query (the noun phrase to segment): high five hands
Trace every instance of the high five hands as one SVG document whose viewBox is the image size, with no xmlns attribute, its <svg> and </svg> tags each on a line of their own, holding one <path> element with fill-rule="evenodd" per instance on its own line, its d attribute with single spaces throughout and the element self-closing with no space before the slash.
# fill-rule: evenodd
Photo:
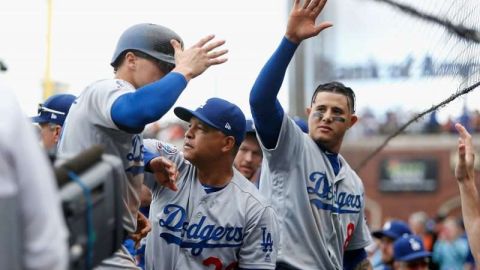
<svg viewBox="0 0 480 270">
<path fill-rule="evenodd" d="M 321 31 L 334 25 L 330 22 L 326 21 L 316 25 L 316 19 L 319 15 L 323 9 L 327 1 L 328 0 L 305 0 L 302 5 L 300 0 L 295 0 L 294 5 L 289 16 L 285 37 L 292 42 L 298 44 L 302 41 L 311 37 L 318 35 Z"/>
</svg>

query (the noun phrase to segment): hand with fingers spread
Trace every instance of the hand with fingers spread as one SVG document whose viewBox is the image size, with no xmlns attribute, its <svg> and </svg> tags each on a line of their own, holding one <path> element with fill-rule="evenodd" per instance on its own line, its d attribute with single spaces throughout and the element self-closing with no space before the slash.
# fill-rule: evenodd
<svg viewBox="0 0 480 270">
<path fill-rule="evenodd" d="M 474 151 L 472 142 L 472 138 L 470 134 L 461 124 L 457 123 L 455 126 L 459 134 L 458 143 L 458 161 L 456 165 L 455 174 L 456 179 L 460 182 L 467 181 L 474 181 Z"/>
<path fill-rule="evenodd" d="M 323 22 L 317 25 L 316 26 L 315 20 L 319 15 L 328 0 L 306 0 L 302 5 L 300 0 L 295 0 L 294 5 L 290 14 L 285 35 L 287 39 L 297 44 L 306 39 L 317 35 L 323 30 L 332 26 L 333 24 L 330 22 Z"/>
<path fill-rule="evenodd" d="M 210 35 L 203 38 L 193 46 L 185 50 L 183 50 L 180 43 L 176 40 L 172 40 L 171 43 L 175 51 L 175 57 L 176 67 L 172 70 L 183 74 L 187 80 L 192 79 L 201 74 L 209 67 L 213 65 L 218 65 L 227 61 L 227 58 L 221 57 L 229 51 L 225 49 L 215 50 L 224 44 L 225 44 L 225 40 L 219 40 L 213 41 L 215 35 Z"/>
<path fill-rule="evenodd" d="M 178 177 L 178 171 L 175 163 L 164 157 L 156 157 L 150 161 L 149 165 L 151 170 L 154 175 L 156 180 L 159 184 L 164 186 L 176 192 L 178 189 L 176 185 L 176 181 Z"/>
</svg>

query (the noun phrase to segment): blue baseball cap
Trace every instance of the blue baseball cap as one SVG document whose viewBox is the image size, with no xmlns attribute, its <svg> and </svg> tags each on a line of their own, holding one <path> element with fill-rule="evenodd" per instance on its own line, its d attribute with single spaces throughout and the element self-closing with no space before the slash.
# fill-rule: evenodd
<svg viewBox="0 0 480 270">
<path fill-rule="evenodd" d="M 385 223 L 382 230 L 376 231 L 372 233 L 373 236 L 377 238 L 381 238 L 385 236 L 394 240 L 398 239 L 400 237 L 413 234 L 411 232 L 411 231 L 408 226 L 404 221 L 398 220 L 393 220 Z"/>
<path fill-rule="evenodd" d="M 42 124 L 43 123 L 53 123 L 58 125 L 63 126 L 65 120 L 71 106 L 76 98 L 74 95 L 68 94 L 58 94 L 50 96 L 44 103 L 39 104 L 37 112 L 39 114 L 36 116 L 31 118 L 33 122 Z"/>
<path fill-rule="evenodd" d="M 409 235 L 411 236 L 401 237 L 395 241 L 393 246 L 394 252 L 394 260 L 399 261 L 408 262 L 424 258 L 430 257 L 431 253 L 425 250 L 423 242 L 419 236 L 413 235 Z"/>
<path fill-rule="evenodd" d="M 251 134 L 255 135 L 256 131 L 255 126 L 253 121 L 249 119 L 250 120 L 246 120 L 246 132 L 247 134 Z"/>
<path fill-rule="evenodd" d="M 181 107 L 176 107 L 174 110 L 175 115 L 181 119 L 188 122 L 193 117 L 197 118 L 208 125 L 220 131 L 226 135 L 234 137 L 236 145 L 240 145 L 244 139 L 246 131 L 246 121 L 243 113 L 238 106 L 223 99 L 219 98 L 211 98 L 206 101 L 206 103 L 200 106 L 194 111 Z"/>
</svg>

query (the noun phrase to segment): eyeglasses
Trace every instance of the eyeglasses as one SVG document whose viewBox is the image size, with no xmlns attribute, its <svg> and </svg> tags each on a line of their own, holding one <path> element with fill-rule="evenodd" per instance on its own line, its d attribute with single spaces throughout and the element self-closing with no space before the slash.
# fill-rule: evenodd
<svg viewBox="0 0 480 270">
<path fill-rule="evenodd" d="M 60 111 L 54 110 L 44 106 L 44 105 L 40 103 L 38 106 L 37 113 L 40 114 L 43 112 L 48 112 L 61 115 L 65 115 L 65 113 Z"/>
</svg>

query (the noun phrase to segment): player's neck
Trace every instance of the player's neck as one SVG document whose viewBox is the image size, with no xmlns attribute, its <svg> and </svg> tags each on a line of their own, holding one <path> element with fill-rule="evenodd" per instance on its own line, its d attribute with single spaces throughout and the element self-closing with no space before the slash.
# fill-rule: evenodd
<svg viewBox="0 0 480 270">
<path fill-rule="evenodd" d="M 233 176 L 233 166 L 200 166 L 202 167 L 197 167 L 198 171 L 198 178 L 202 184 L 218 187 L 224 186 L 228 184 L 231 180 Z"/>
</svg>

